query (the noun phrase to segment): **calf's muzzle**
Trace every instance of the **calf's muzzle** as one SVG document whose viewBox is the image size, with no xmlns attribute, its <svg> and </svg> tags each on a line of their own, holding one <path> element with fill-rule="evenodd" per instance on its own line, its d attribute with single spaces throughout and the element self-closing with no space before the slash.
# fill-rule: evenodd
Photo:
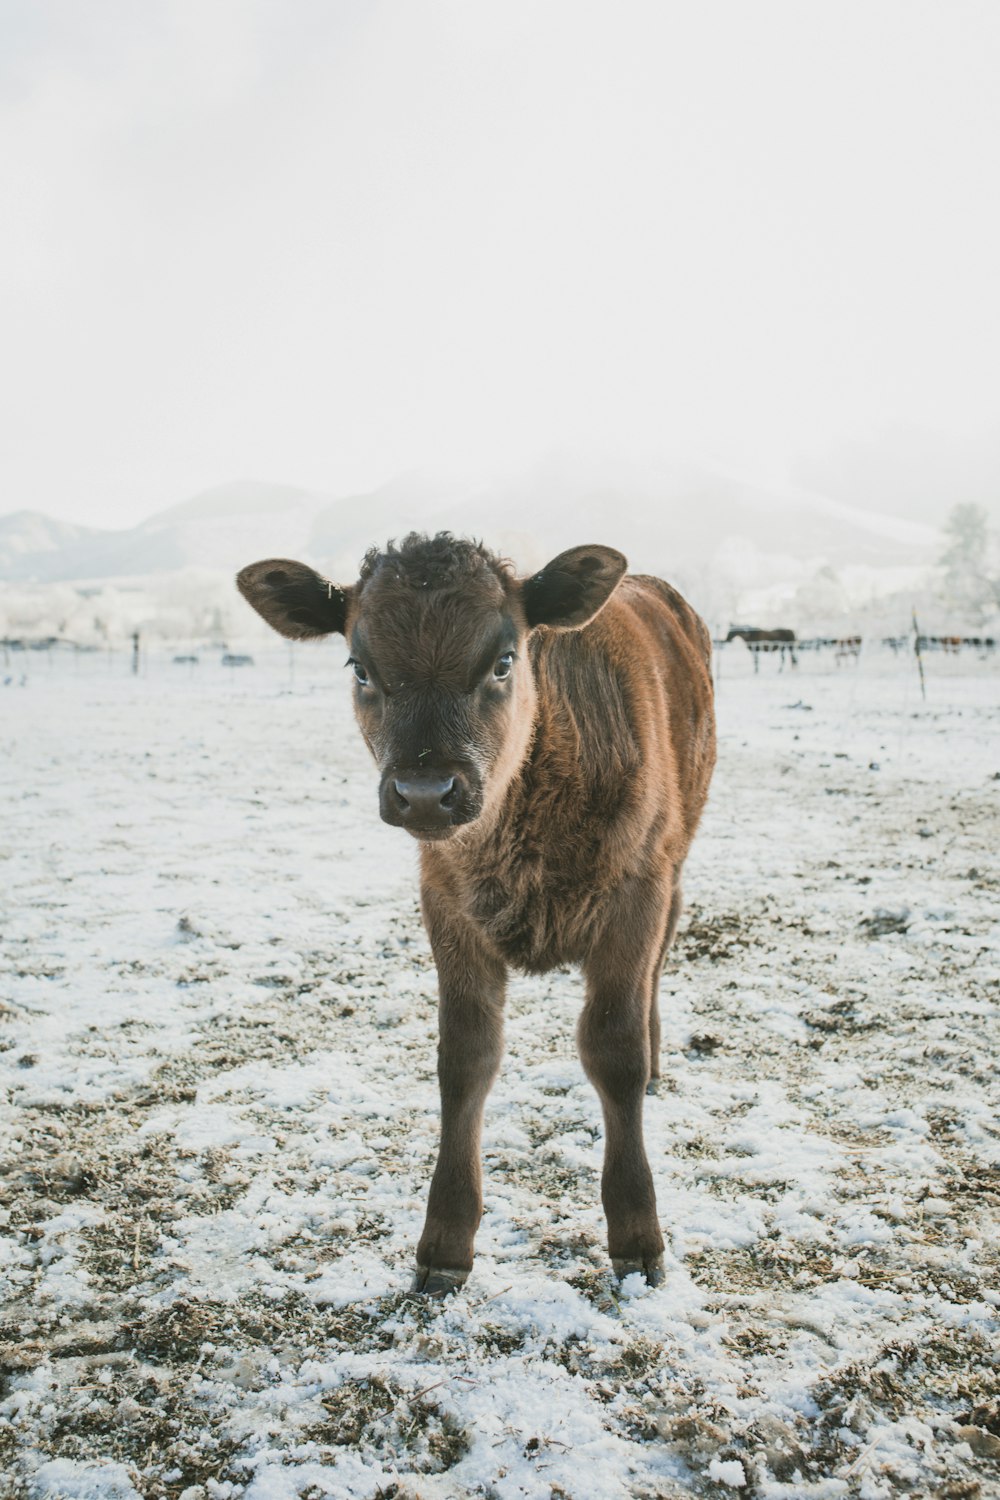
<svg viewBox="0 0 1000 1500">
<path fill-rule="evenodd" d="M 383 820 L 418 835 L 430 836 L 439 835 L 452 827 L 469 821 L 471 814 L 464 784 L 456 774 L 433 770 L 390 772 L 383 778 L 380 791 L 380 810 Z"/>
</svg>

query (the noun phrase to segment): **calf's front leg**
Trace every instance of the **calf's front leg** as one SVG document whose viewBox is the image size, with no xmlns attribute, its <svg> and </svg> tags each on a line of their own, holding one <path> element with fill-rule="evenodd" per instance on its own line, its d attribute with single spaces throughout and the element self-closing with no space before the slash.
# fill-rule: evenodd
<svg viewBox="0 0 1000 1500">
<path fill-rule="evenodd" d="M 620 905 L 583 967 L 588 991 L 578 1027 L 578 1043 L 582 1063 L 599 1096 L 605 1121 L 605 1154 L 602 1178 L 602 1198 L 608 1226 L 608 1249 L 618 1279 L 640 1270 L 651 1286 L 662 1282 L 664 1243 L 657 1216 L 654 1186 L 643 1140 L 643 1107 L 652 1065 L 650 991 L 665 939 L 670 894 L 630 881 L 621 894 Z"/>
<path fill-rule="evenodd" d="M 485 1101 L 499 1070 L 503 1044 L 503 1013 L 506 967 L 485 945 L 475 928 L 438 893 L 423 889 L 424 916 L 439 976 L 439 1027 L 438 1072 L 441 1101 L 441 1131 L 439 1153 L 431 1184 L 425 1224 L 418 1246 L 414 1290 L 441 1297 L 466 1281 L 473 1263 L 474 1237 L 482 1215 L 481 1131 Z"/>
</svg>

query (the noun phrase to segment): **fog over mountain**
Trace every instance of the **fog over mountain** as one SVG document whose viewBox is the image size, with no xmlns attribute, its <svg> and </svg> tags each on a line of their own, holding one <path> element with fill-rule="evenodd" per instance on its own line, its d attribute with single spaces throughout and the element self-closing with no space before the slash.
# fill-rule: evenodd
<svg viewBox="0 0 1000 1500">
<path fill-rule="evenodd" d="M 620 464 L 581 463 L 555 456 L 516 472 L 475 479 L 408 474 L 366 493 L 333 498 L 288 485 L 241 481 L 225 484 L 166 509 L 129 529 L 107 530 L 73 526 L 24 510 L 0 518 L 0 577 L 13 582 L 63 582 L 134 578 L 196 567 L 232 572 L 261 555 L 298 556 L 342 578 L 353 577 L 365 549 L 412 529 L 449 530 L 478 536 L 528 569 L 541 565 L 553 552 L 582 541 L 602 541 L 625 549 L 636 569 L 673 574 L 712 566 L 713 561 L 742 547 L 758 556 L 763 574 L 797 564 L 802 569 L 864 565 L 875 569 L 932 561 L 938 533 L 931 526 L 865 510 L 804 490 L 768 490 L 712 470 L 678 463 L 623 471 Z"/>
<path fill-rule="evenodd" d="M 45 583 L 101 580 L 164 574 L 194 566 L 230 570 L 243 541 L 271 547 L 284 536 L 302 543 L 308 528 L 296 519 L 318 508 L 303 505 L 305 492 L 290 486 L 237 482 L 219 487 L 162 511 L 133 527 L 113 530 L 70 526 L 35 512 L 19 511 L 0 518 L 0 577 L 13 582 Z"/>
<path fill-rule="evenodd" d="M 19 510 L 0 517 L 0 577 L 11 581 L 32 580 L 46 580 L 61 576 L 64 568 L 76 569 L 76 558 L 84 558 L 91 546 L 110 534 L 98 529 L 62 521 L 35 511 Z"/>
<path fill-rule="evenodd" d="M 165 508 L 130 529 L 106 530 L 74 526 L 23 509 L 0 518 L 0 635 L 64 636 L 78 642 L 117 642 L 136 629 L 166 639 L 252 639 L 265 629 L 234 590 L 234 573 L 249 562 L 268 557 L 297 557 L 338 582 L 353 582 L 365 551 L 414 530 L 448 530 L 480 539 L 524 572 L 534 571 L 565 547 L 597 541 L 623 549 L 633 571 L 658 573 L 679 587 L 718 631 L 734 621 L 787 624 L 812 633 L 838 632 L 879 618 L 890 632 L 907 627 L 914 602 L 943 629 L 960 623 L 934 579 L 944 543 L 940 525 L 846 502 L 809 488 L 757 485 L 719 469 L 680 460 L 652 462 L 553 454 L 532 463 L 470 474 L 404 473 L 367 492 L 333 495 L 289 484 L 237 479 Z"/>
<path fill-rule="evenodd" d="M 939 527 L 954 503 L 971 502 L 987 508 L 996 524 L 1000 524 L 1000 422 L 990 432 L 958 438 L 915 426 L 896 426 L 838 441 L 799 455 L 790 468 L 793 482 L 862 508 L 871 506 L 885 514 L 904 517 Z"/>
</svg>

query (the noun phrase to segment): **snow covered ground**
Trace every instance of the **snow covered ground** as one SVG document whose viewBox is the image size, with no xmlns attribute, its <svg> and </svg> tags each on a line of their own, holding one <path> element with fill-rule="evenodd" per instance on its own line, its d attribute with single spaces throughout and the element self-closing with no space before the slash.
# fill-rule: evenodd
<svg viewBox="0 0 1000 1500">
<path fill-rule="evenodd" d="M 5 1496 L 289 1500 L 296 1496 L 609 1500 L 690 1495 L 983 1497 L 1000 1494 L 997 1327 L 1000 1157 L 996 1020 L 1000 987 L 1000 675 L 988 660 L 929 661 L 926 705 L 910 657 L 751 671 L 739 646 L 721 659 L 719 772 L 687 875 L 688 912 L 663 985 L 664 1079 L 645 1116 L 670 1272 L 660 1290 L 610 1278 L 599 1201 L 601 1115 L 573 1048 L 580 982 L 571 972 L 511 983 L 507 1059 L 486 1113 L 486 1209 L 473 1278 L 455 1298 L 427 1306 L 406 1293 L 436 1138 L 435 983 L 417 908 L 414 846 L 378 822 L 374 776 L 350 717 L 342 648 L 279 648 L 249 669 L 151 659 L 134 679 L 124 657 L 22 658 L 1 675 L 0 986 L 6 1104 L 0 1219 L 0 1492 Z"/>
</svg>

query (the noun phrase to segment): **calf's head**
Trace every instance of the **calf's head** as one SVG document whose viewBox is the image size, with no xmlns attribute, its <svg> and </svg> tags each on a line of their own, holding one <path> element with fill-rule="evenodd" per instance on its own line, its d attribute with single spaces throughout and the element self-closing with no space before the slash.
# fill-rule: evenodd
<svg viewBox="0 0 1000 1500">
<path fill-rule="evenodd" d="M 380 772 L 381 818 L 426 841 L 446 838 L 497 804 L 528 751 L 535 715 L 535 688 L 527 646 L 528 635 L 538 627 L 567 630 L 582 628 L 600 611 L 626 570 L 625 557 L 603 546 L 580 546 L 560 554 L 540 572 L 524 579 L 479 544 L 442 534 L 431 538 L 415 534 L 365 556 L 359 580 L 349 587 L 331 583 L 306 565 L 281 559 L 258 562 L 240 571 L 236 583 L 246 599 L 275 630 L 292 639 L 309 639 L 342 632 L 348 643 L 356 717 Z"/>
</svg>

